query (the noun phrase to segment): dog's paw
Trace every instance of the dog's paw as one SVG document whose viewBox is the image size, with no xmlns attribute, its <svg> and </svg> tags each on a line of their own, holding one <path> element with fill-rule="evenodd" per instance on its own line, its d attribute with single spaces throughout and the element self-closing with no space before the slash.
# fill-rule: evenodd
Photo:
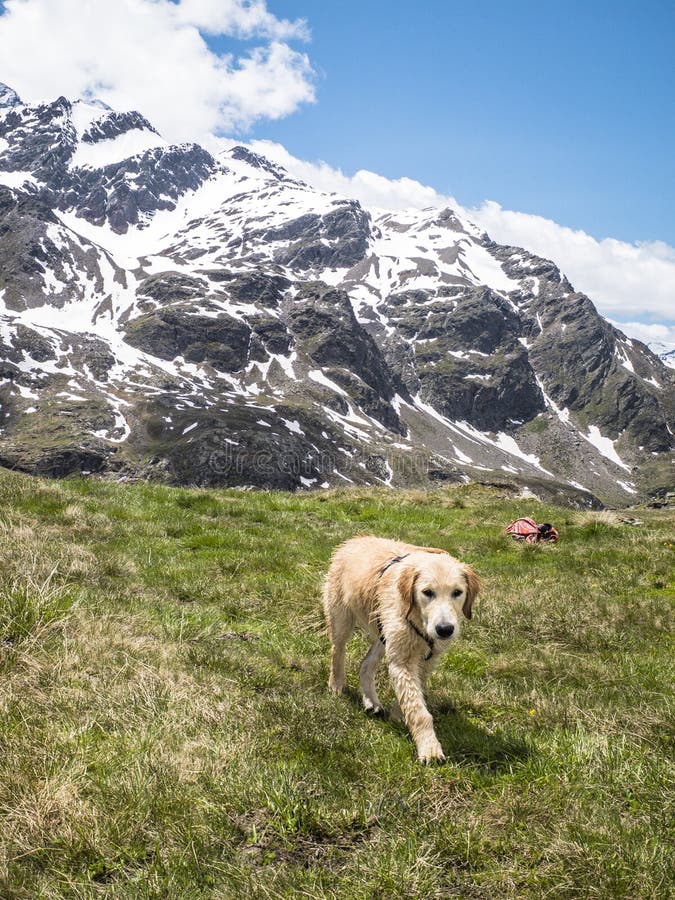
<svg viewBox="0 0 675 900">
<path fill-rule="evenodd" d="M 384 711 L 383 707 L 378 703 L 374 703 L 371 699 L 364 696 L 363 699 L 364 708 L 367 713 L 374 716 L 378 716 L 383 715 Z"/>
<path fill-rule="evenodd" d="M 439 764 L 445 762 L 446 758 L 439 742 L 435 739 L 426 742 L 418 748 L 418 754 L 419 760 L 422 764 L 427 765 L 438 763 Z"/>
<path fill-rule="evenodd" d="M 328 687 L 331 692 L 337 695 L 339 695 L 343 693 L 345 689 L 345 683 L 337 681 L 331 677 L 328 683 Z"/>
</svg>

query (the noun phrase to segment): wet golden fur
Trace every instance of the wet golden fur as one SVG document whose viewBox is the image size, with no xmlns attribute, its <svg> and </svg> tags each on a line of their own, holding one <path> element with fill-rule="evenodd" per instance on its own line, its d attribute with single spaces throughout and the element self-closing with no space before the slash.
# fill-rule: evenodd
<svg viewBox="0 0 675 900">
<path fill-rule="evenodd" d="M 360 679 L 365 709 L 377 713 L 383 711 L 373 682 L 379 661 L 385 656 L 397 699 L 391 716 L 403 718 L 410 730 L 422 762 L 445 759 L 434 731 L 432 718 L 424 701 L 424 685 L 441 655 L 459 635 L 462 617 L 471 618 L 472 604 L 480 588 L 479 578 L 471 567 L 458 561 L 441 549 L 419 547 L 401 542 L 364 535 L 347 541 L 335 550 L 325 582 L 323 602 L 331 645 L 331 670 L 329 688 L 339 694 L 345 687 L 345 646 L 357 624 L 370 636 L 373 642 L 360 667 Z"/>
</svg>

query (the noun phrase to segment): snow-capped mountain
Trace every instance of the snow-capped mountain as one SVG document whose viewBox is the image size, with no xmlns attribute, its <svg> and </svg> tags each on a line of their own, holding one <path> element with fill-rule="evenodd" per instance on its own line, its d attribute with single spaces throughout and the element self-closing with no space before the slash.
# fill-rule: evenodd
<svg viewBox="0 0 675 900">
<path fill-rule="evenodd" d="M 368 211 L 354 200 L 319 192 L 242 146 L 216 157 L 196 144 L 169 146 L 142 115 L 83 101 L 25 105 L 11 89 L 0 85 L 0 464 L 40 473 L 98 472 L 203 485 L 265 485 L 288 488 L 362 483 L 411 484 L 446 479 L 508 480 L 548 494 L 563 493 L 577 503 L 627 503 L 668 484 L 673 432 L 675 374 L 641 343 L 627 338 L 598 315 L 590 299 L 576 291 L 552 263 L 519 248 L 500 246 L 452 209 L 399 212 Z"/>
<path fill-rule="evenodd" d="M 651 341 L 648 345 L 650 350 L 658 356 L 664 364 L 671 368 L 675 368 L 675 348 L 672 344 L 668 344 L 658 341 Z"/>
</svg>

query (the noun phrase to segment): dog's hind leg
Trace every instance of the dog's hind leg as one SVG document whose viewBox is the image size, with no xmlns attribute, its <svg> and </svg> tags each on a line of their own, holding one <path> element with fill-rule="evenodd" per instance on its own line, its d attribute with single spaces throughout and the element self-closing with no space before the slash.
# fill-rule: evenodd
<svg viewBox="0 0 675 900">
<path fill-rule="evenodd" d="M 360 679 L 362 690 L 362 698 L 366 711 L 378 714 L 382 712 L 383 708 L 378 697 L 374 680 L 376 669 L 384 654 L 385 650 L 384 646 L 380 640 L 376 639 L 370 648 L 363 660 L 360 667 Z"/>
<path fill-rule="evenodd" d="M 355 623 L 352 613 L 343 607 L 326 608 L 328 631 L 331 642 L 331 670 L 328 685 L 331 691 L 338 694 L 343 692 L 346 683 L 345 666 L 345 647 L 353 632 Z"/>
</svg>

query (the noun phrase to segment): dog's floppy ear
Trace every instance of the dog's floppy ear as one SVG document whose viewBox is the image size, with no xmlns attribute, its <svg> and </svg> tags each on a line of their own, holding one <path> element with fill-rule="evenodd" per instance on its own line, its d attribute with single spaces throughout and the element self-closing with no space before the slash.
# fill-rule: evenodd
<svg viewBox="0 0 675 900">
<path fill-rule="evenodd" d="M 418 577 L 419 573 L 414 566 L 407 566 L 402 569 L 397 582 L 397 586 L 405 609 L 405 616 L 407 619 L 413 608 L 415 598 L 414 591 L 415 583 Z"/>
<path fill-rule="evenodd" d="M 468 565 L 464 565 L 463 572 L 467 585 L 467 592 L 462 609 L 464 616 L 468 619 L 472 619 L 472 605 L 481 587 L 481 582 L 479 577 L 475 571 Z"/>
</svg>

